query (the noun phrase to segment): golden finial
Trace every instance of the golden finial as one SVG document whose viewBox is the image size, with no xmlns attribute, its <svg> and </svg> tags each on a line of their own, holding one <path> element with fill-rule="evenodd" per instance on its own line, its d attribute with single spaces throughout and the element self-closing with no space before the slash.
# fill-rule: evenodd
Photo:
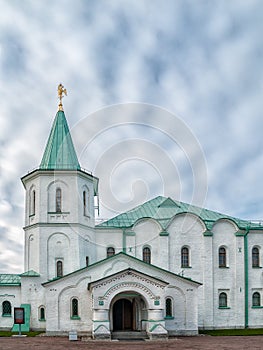
<svg viewBox="0 0 263 350">
<path fill-rule="evenodd" d="M 64 97 L 63 94 L 67 96 L 67 91 L 61 83 L 58 86 L 58 90 L 57 88 L 58 93 L 58 97 L 60 101 L 59 106 L 59 111 L 63 111 L 62 98 Z"/>
</svg>

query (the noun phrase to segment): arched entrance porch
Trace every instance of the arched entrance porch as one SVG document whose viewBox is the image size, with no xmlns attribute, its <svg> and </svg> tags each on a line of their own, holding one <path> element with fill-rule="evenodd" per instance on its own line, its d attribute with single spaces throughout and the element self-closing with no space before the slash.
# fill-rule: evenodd
<svg viewBox="0 0 263 350">
<path fill-rule="evenodd" d="M 110 327 L 112 331 L 142 331 L 146 330 L 146 326 L 145 322 L 147 319 L 147 313 L 148 315 L 146 304 L 143 296 L 138 293 L 132 292 L 128 292 L 124 293 L 120 293 L 114 297 L 111 303 L 110 310 Z"/>
</svg>

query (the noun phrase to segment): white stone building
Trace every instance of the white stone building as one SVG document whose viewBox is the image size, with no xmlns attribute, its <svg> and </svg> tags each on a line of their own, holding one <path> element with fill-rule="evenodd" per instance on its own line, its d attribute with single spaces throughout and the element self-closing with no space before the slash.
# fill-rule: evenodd
<svg viewBox="0 0 263 350">
<path fill-rule="evenodd" d="M 188 335 L 197 334 L 199 329 L 263 327 L 263 311 L 262 307 L 263 287 L 262 260 L 263 228 L 259 225 L 160 196 L 114 218 L 95 226 L 94 213 L 94 197 L 98 192 L 98 178 L 81 169 L 78 161 L 63 110 L 60 104 L 39 168 L 21 178 L 26 192 L 25 211 L 25 239 L 24 274 L 0 274 L 0 329 L 14 329 L 13 308 L 20 306 L 25 307 L 26 319 L 24 329 L 44 330 L 49 334 L 65 334 L 72 330 L 96 338 L 110 338 L 115 331 L 143 332 L 150 338 L 181 334 Z"/>
</svg>

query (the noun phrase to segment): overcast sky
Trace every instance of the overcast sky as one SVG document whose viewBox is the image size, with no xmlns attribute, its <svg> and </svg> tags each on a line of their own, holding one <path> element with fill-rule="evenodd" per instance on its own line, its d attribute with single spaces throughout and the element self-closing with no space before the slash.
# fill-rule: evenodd
<svg viewBox="0 0 263 350">
<path fill-rule="evenodd" d="M 43 1 L 0 0 L 0 63 L 0 176 L 0 273 L 23 273 L 23 260 L 24 190 L 19 178 L 39 165 L 57 108 L 57 86 L 61 81 L 68 90 L 68 96 L 63 99 L 64 108 L 81 165 L 100 178 L 101 217 L 106 218 L 128 209 L 158 195 L 163 195 L 241 218 L 257 220 L 263 219 L 263 136 L 263 1 L 251 0 L 105 1 L 74 0 L 66 1 L 49 0 Z"/>
</svg>

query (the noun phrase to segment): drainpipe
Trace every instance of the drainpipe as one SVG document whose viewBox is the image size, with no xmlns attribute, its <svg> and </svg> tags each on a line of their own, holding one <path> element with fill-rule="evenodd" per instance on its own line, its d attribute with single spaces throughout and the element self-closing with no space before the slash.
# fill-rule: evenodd
<svg viewBox="0 0 263 350">
<path fill-rule="evenodd" d="M 245 282 L 245 328 L 248 328 L 248 296 L 249 292 L 248 279 L 248 239 L 249 227 L 247 227 L 244 237 L 244 264 Z"/>
</svg>

